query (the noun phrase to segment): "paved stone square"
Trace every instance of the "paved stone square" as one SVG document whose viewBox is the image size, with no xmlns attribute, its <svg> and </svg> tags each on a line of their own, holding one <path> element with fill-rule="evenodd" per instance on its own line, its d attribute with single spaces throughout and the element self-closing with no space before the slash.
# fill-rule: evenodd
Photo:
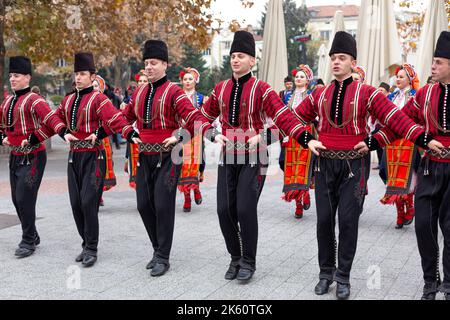
<svg viewBox="0 0 450 320">
<path fill-rule="evenodd" d="M 303 219 L 297 220 L 293 217 L 294 205 L 281 201 L 282 177 L 281 172 L 268 176 L 259 204 L 259 237 L 256 272 L 252 281 L 246 285 L 224 280 L 223 276 L 227 268 L 229 260 L 219 226 L 216 210 L 216 193 L 217 165 L 210 160 L 205 173 L 205 182 L 201 185 L 203 204 L 199 206 L 194 205 L 191 213 L 182 212 L 182 194 L 178 195 L 174 239 L 169 273 L 159 278 L 151 278 L 145 267 L 153 251 L 136 207 L 135 191 L 128 187 L 127 176 L 123 171 L 124 159 L 124 148 L 115 152 L 115 167 L 119 185 L 104 194 L 105 206 L 100 208 L 100 237 L 98 261 L 94 268 L 84 269 L 73 261 L 80 250 L 81 241 L 76 230 L 69 203 L 66 174 L 67 158 L 66 146 L 57 137 L 53 137 L 53 150 L 48 155 L 47 166 L 39 196 L 37 208 L 38 216 L 37 227 L 41 237 L 41 244 L 31 257 L 21 260 L 14 258 L 14 251 L 20 239 L 20 225 L 7 226 L 15 219 L 8 216 L 8 225 L 0 226 L 0 299 L 221 299 L 288 299 L 335 299 L 334 289 L 327 295 L 319 297 L 314 294 L 314 286 L 318 279 L 315 203 L 313 193 L 311 209 L 306 211 Z M 376 170 L 372 170 L 364 212 L 360 218 L 359 242 L 351 276 L 352 291 L 351 299 L 420 299 L 423 281 L 413 225 L 395 231 L 395 207 L 381 205 L 379 201 L 385 190 Z M 7 156 L 0 156 L 0 214 L 16 216 L 10 196 Z M 276 171 L 279 146 L 272 146 L 271 151 L 273 163 L 271 169 Z M 207 144 L 207 153 L 217 155 L 212 144 Z"/>
</svg>

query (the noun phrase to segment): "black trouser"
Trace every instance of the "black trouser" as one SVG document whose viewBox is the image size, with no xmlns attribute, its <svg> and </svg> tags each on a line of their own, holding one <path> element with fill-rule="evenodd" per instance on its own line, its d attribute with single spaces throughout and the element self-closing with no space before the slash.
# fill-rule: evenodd
<svg viewBox="0 0 450 320">
<path fill-rule="evenodd" d="M 161 164 L 159 168 L 160 155 L 146 155 L 142 153 L 139 154 L 139 164 L 136 175 L 136 189 L 138 210 L 140 214 L 154 250 L 153 256 L 161 263 L 168 263 L 173 239 L 177 186 L 178 180 L 181 170 L 181 165 L 174 164 L 171 158 L 171 152 L 163 153 Z"/>
<path fill-rule="evenodd" d="M 44 172 L 47 158 L 45 149 L 36 153 L 23 156 L 19 156 L 11 154 L 9 163 L 10 173 L 10 181 L 12 197 L 12 201 L 15 207 L 22 226 L 22 239 L 18 247 L 31 249 L 35 249 L 35 242 L 38 236 L 35 224 L 36 216 L 36 204 L 38 192 Z"/>
<path fill-rule="evenodd" d="M 82 244 L 83 250 L 89 254 L 96 256 L 99 236 L 99 226 L 98 215 L 100 200 L 102 196 L 104 183 L 104 179 L 106 167 L 105 152 L 101 151 L 75 152 L 71 152 L 69 156 L 68 173 L 68 181 L 70 201 L 76 225 L 79 233 L 83 241 Z M 102 157 L 99 156 L 101 152 Z"/>
<path fill-rule="evenodd" d="M 440 284 L 439 259 L 440 250 L 438 243 L 438 221 L 444 238 L 443 262 L 444 280 L 440 289 L 443 292 L 450 293 L 450 163 L 442 163 L 431 161 L 427 165 L 427 160 L 423 159 L 418 171 L 418 183 L 415 198 L 415 228 L 422 265 L 423 275 L 425 282 Z M 428 166 L 429 175 L 424 175 L 424 167 Z"/>
<path fill-rule="evenodd" d="M 199 167 L 199 172 L 202 173 L 204 172 L 206 164 L 205 161 L 205 143 L 203 139 L 203 137 L 201 141 L 202 145 L 202 162 Z"/>
<path fill-rule="evenodd" d="M 378 166 L 380 166 L 382 161 L 383 153 L 383 151 L 384 153 L 383 148 L 380 148 L 376 149 L 376 150 L 378 162 Z"/>
<path fill-rule="evenodd" d="M 259 161 L 252 165 L 247 161 L 243 164 L 238 164 L 228 163 L 225 159 L 225 164 L 218 166 L 217 206 L 219 221 L 222 233 L 224 237 L 228 251 L 231 256 L 232 263 L 241 267 L 253 270 L 256 270 L 256 258 L 258 235 L 257 206 L 259 199 L 265 180 L 265 172 L 262 171 L 268 167 Z"/>
<path fill-rule="evenodd" d="M 317 159 L 315 177 L 316 186 L 315 190 L 317 214 L 317 236 L 319 253 L 320 279 L 333 280 L 344 284 L 349 283 L 350 273 L 357 246 L 358 228 L 359 217 L 363 207 L 370 170 L 370 155 L 366 155 L 364 158 L 352 160 L 334 160 L 322 158 Z M 339 228 L 339 245 L 336 241 L 335 232 L 336 211 L 338 212 Z"/>
<path fill-rule="evenodd" d="M 386 158 L 386 148 L 384 148 L 382 152 L 381 160 L 379 163 L 379 176 L 385 185 L 386 183 L 387 185 L 387 177 Z M 377 151 L 378 153 L 378 150 Z"/>
<path fill-rule="evenodd" d="M 285 165 L 285 152 L 286 148 L 281 146 L 280 154 L 279 159 L 279 164 L 280 168 L 284 173 Z"/>
<path fill-rule="evenodd" d="M 117 150 L 121 149 L 120 148 L 119 138 L 119 134 L 112 134 L 111 137 L 112 137 L 112 141 L 115 145 Z"/>
</svg>

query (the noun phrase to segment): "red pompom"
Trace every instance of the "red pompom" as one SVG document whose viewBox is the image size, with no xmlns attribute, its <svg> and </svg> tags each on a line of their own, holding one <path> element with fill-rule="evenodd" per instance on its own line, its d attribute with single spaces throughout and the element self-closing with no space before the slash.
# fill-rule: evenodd
<svg viewBox="0 0 450 320">
<path fill-rule="evenodd" d="M 298 72 L 298 70 L 297 69 L 293 69 L 291 72 L 292 76 L 295 77 Z"/>
<path fill-rule="evenodd" d="M 403 69 L 401 67 L 397 67 L 396 71 L 395 72 L 396 77 L 397 76 L 399 71 Z"/>
<path fill-rule="evenodd" d="M 138 82 L 140 78 L 140 75 L 138 74 L 137 73 L 134 77 L 135 81 Z"/>
<path fill-rule="evenodd" d="M 187 73 L 183 70 L 182 70 L 179 75 L 179 79 L 182 80 L 186 74 Z"/>
</svg>

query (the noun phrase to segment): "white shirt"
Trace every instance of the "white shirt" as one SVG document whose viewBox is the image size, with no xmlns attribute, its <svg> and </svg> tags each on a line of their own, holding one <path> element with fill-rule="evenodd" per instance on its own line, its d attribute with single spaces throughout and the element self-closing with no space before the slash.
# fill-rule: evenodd
<svg viewBox="0 0 450 320">
<path fill-rule="evenodd" d="M 402 109 L 407 102 L 407 94 L 406 94 L 410 89 L 410 85 L 402 90 L 398 90 L 398 93 L 394 99 L 393 103 L 399 108 Z"/>
<path fill-rule="evenodd" d="M 304 98 L 306 91 L 306 87 L 303 87 L 305 88 L 297 89 L 297 87 L 292 95 L 291 99 L 293 99 L 291 106 L 294 108 L 298 106 L 304 99 Z"/>
</svg>

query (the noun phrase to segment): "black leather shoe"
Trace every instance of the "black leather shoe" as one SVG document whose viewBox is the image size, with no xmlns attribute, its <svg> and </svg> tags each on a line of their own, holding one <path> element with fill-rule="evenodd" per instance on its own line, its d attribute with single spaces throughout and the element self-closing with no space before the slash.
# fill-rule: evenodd
<svg viewBox="0 0 450 320">
<path fill-rule="evenodd" d="M 450 300 L 450 293 L 445 293 L 444 296 L 445 300 Z"/>
<path fill-rule="evenodd" d="M 168 270 L 169 270 L 170 266 L 169 264 L 156 262 L 150 274 L 152 277 L 156 277 L 164 275 Z"/>
<path fill-rule="evenodd" d="M 436 292 L 432 292 L 428 293 L 424 293 L 421 298 L 421 300 L 436 300 Z"/>
<path fill-rule="evenodd" d="M 230 265 L 226 273 L 225 274 L 225 279 L 228 280 L 232 280 L 236 279 L 237 276 L 239 271 L 239 265 Z"/>
<path fill-rule="evenodd" d="M 83 267 L 91 267 L 96 263 L 97 259 L 97 257 L 86 253 L 83 258 L 82 263 Z"/>
<path fill-rule="evenodd" d="M 40 244 L 40 238 L 37 232 L 36 231 L 35 241 L 34 243 L 36 247 L 37 246 Z"/>
<path fill-rule="evenodd" d="M 304 204 L 303 207 L 304 210 L 308 210 L 310 207 L 310 203 L 306 204 Z"/>
<path fill-rule="evenodd" d="M 146 269 L 149 270 L 153 268 L 154 268 L 154 267 L 156 263 L 157 262 L 153 259 L 152 258 L 146 266 Z"/>
<path fill-rule="evenodd" d="M 414 218 L 410 220 L 405 220 L 403 224 L 405 226 L 409 225 L 413 222 Z"/>
<path fill-rule="evenodd" d="M 430 282 L 426 282 L 423 288 L 423 294 L 421 298 L 421 300 L 435 300 L 436 298 L 437 288 L 439 284 L 439 283 Z"/>
<path fill-rule="evenodd" d="M 315 294 L 318 295 L 324 295 L 324 294 L 328 293 L 330 285 L 332 284 L 332 281 L 327 279 L 320 279 L 316 286 L 315 287 Z"/>
<path fill-rule="evenodd" d="M 402 229 L 404 224 L 397 224 L 395 227 L 395 229 Z"/>
<path fill-rule="evenodd" d="M 191 212 L 191 208 L 183 208 L 183 212 Z"/>
<path fill-rule="evenodd" d="M 254 272 L 255 271 L 250 269 L 244 268 L 239 268 L 238 275 L 237 273 L 236 279 L 240 281 L 245 282 L 249 281 L 253 276 Z"/>
<path fill-rule="evenodd" d="M 15 252 L 15 256 L 17 256 L 17 258 L 24 258 L 29 256 L 33 254 L 35 250 L 26 248 L 19 247 Z"/>
<path fill-rule="evenodd" d="M 345 284 L 337 283 L 336 291 L 336 295 L 337 299 L 342 300 L 346 300 L 349 298 L 350 294 L 350 284 Z"/>
<path fill-rule="evenodd" d="M 84 250 L 75 258 L 75 262 L 82 262 L 84 258 L 85 254 Z"/>
</svg>

